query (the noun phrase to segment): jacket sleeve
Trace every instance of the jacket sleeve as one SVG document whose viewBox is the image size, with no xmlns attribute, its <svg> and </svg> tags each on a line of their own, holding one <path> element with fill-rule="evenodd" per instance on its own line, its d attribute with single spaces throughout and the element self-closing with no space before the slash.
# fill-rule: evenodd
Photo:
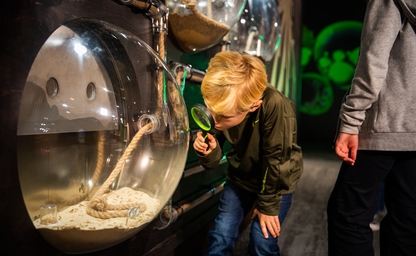
<svg viewBox="0 0 416 256">
<path fill-rule="evenodd" d="M 351 134 L 359 134 L 359 128 L 363 122 L 366 116 L 366 112 L 378 98 L 381 88 L 386 85 L 385 83 L 388 67 L 388 60 L 390 55 L 390 51 L 402 26 L 401 15 L 393 0 L 368 0 L 367 7 L 362 32 L 360 48 L 360 54 L 352 84 L 350 93 L 341 107 L 340 116 L 341 121 L 339 131 Z"/>
<path fill-rule="evenodd" d="M 297 182 L 303 169 L 292 165 L 299 165 L 299 163 L 291 162 L 292 155 L 299 155 L 301 161 L 301 155 L 292 152 L 293 143 L 297 142 L 293 139 L 296 137 L 296 118 L 292 102 L 281 94 L 277 92 L 274 96 L 264 100 L 263 113 L 261 113 L 261 121 L 260 130 L 262 145 L 262 169 L 261 186 L 257 200 L 257 209 L 264 214 L 273 215 L 278 215 L 280 204 L 282 190 L 290 191 L 293 182 Z M 294 176 L 292 171 L 299 171 Z"/>
<path fill-rule="evenodd" d="M 216 132 L 214 136 L 216 137 L 217 143 L 217 147 L 210 153 L 206 155 L 203 155 L 196 151 L 195 151 L 200 163 L 205 169 L 209 169 L 211 170 L 216 168 L 223 157 L 223 152 L 222 147 L 225 141 L 225 140 L 220 132 Z"/>
</svg>

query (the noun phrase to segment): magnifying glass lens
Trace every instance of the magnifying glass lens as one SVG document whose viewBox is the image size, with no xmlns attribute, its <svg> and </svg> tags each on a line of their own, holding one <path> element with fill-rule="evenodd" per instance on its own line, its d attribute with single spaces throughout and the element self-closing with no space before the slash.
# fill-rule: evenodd
<svg viewBox="0 0 416 256">
<path fill-rule="evenodd" d="M 211 125 L 208 117 L 203 111 L 197 108 L 193 108 L 193 111 L 191 111 L 192 116 L 195 121 L 200 128 L 206 131 L 208 131 L 211 129 Z"/>
<path fill-rule="evenodd" d="M 194 120 L 199 127 L 205 131 L 207 131 L 211 130 L 213 123 L 213 119 L 211 115 L 207 109 L 203 106 L 199 104 L 195 104 L 191 109 L 191 114 Z"/>
</svg>

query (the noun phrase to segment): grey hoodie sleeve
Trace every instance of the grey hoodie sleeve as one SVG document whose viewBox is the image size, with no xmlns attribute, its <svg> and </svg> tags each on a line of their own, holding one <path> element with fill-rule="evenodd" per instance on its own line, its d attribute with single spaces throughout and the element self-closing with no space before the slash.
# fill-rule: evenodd
<svg viewBox="0 0 416 256">
<path fill-rule="evenodd" d="M 367 7 L 363 27 L 361 39 L 360 54 L 354 77 L 352 81 L 351 90 L 350 94 L 346 97 L 346 102 L 342 104 L 340 115 L 341 123 L 339 132 L 352 134 L 358 134 L 362 123 L 366 117 L 366 112 L 378 98 L 381 88 L 385 86 L 386 76 L 388 69 L 389 57 L 391 49 L 402 26 L 401 15 L 399 10 L 393 0 L 368 0 Z"/>
</svg>

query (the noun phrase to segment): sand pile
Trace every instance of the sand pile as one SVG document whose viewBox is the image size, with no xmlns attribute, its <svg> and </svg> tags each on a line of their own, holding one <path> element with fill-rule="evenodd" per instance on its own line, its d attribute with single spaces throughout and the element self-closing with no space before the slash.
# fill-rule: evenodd
<svg viewBox="0 0 416 256">
<path fill-rule="evenodd" d="M 138 212 L 132 212 L 125 209 L 126 217 L 119 217 L 107 219 L 103 219 L 90 216 L 86 211 L 88 205 L 88 201 L 83 201 L 64 210 L 57 213 L 56 222 L 53 216 L 46 215 L 41 218 L 37 218 L 33 223 L 37 229 L 45 228 L 49 229 L 60 230 L 74 229 L 85 230 L 120 229 L 129 229 L 138 227 L 145 223 L 151 221 L 160 209 L 160 204 L 159 200 L 152 198 L 144 192 L 133 190 L 130 188 L 126 187 L 121 189 L 112 191 L 106 195 L 108 204 L 116 205 L 131 204 L 143 204 L 146 206 L 144 211 Z"/>
</svg>

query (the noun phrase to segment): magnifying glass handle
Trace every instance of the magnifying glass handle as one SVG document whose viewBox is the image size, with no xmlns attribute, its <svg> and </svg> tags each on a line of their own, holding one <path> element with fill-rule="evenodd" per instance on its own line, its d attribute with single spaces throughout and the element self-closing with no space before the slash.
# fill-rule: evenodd
<svg viewBox="0 0 416 256">
<path fill-rule="evenodd" d="M 207 149 L 209 148 L 209 144 L 208 133 L 207 131 L 202 131 L 202 137 L 204 138 L 205 142 L 208 146 Z"/>
</svg>

